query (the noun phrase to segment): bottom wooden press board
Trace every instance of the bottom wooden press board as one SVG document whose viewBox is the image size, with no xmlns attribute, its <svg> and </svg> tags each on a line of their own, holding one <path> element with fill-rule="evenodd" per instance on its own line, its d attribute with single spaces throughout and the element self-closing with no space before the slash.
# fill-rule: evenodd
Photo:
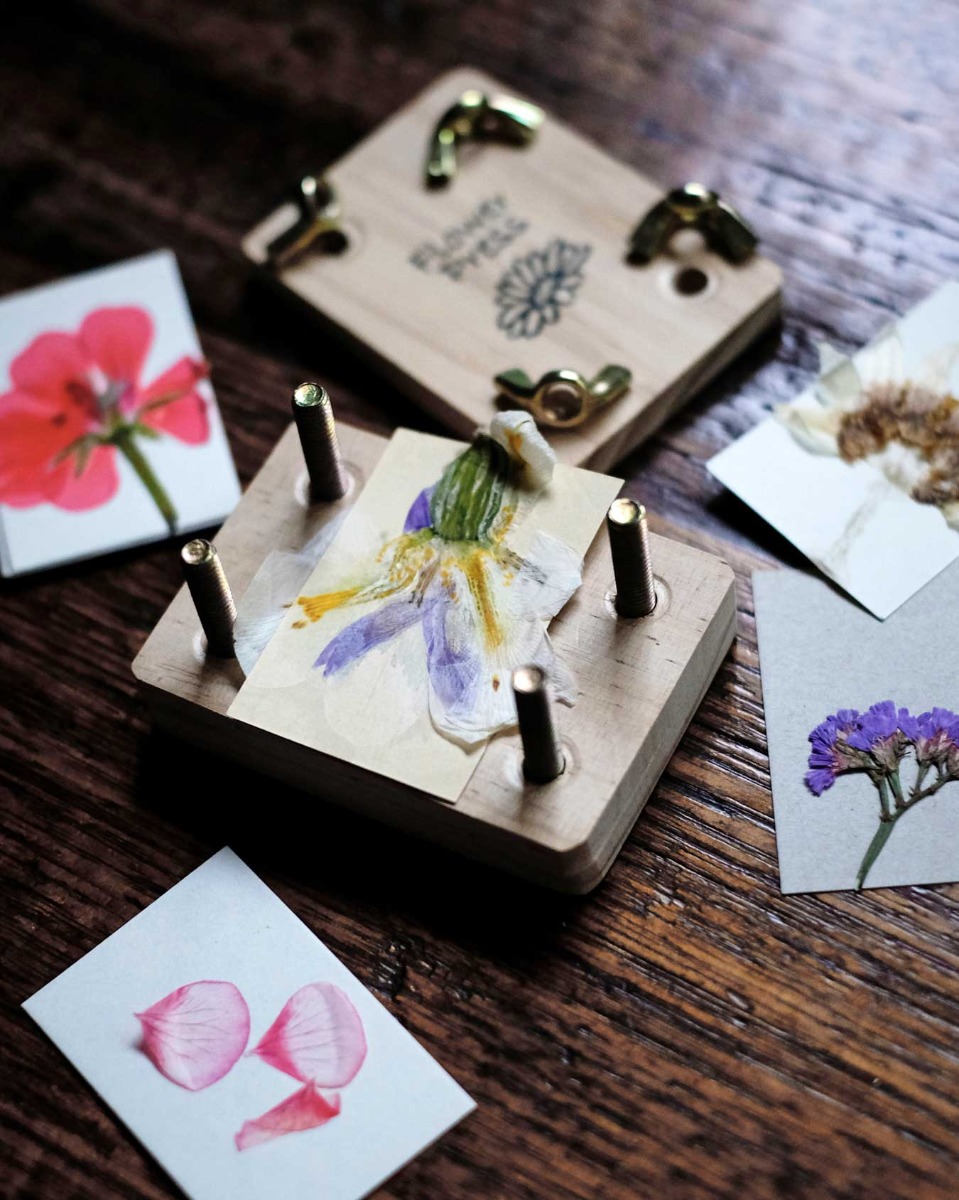
<svg viewBox="0 0 959 1200">
<path fill-rule="evenodd" d="M 460 171 L 445 190 L 428 189 L 423 177 L 429 139 L 439 117 L 469 88 L 501 94 L 511 91 L 471 68 L 447 73 L 324 173 L 339 198 L 349 247 L 338 256 L 312 252 L 275 274 L 267 265 L 267 245 L 296 221 L 293 203 L 278 208 L 243 240 L 244 254 L 373 362 L 388 378 L 460 436 L 469 437 L 496 412 L 495 374 L 520 367 L 535 381 L 548 370 L 573 369 L 589 380 L 608 363 L 631 369 L 634 379 L 629 393 L 573 431 L 545 431 L 562 462 L 606 471 L 687 401 L 780 316 L 780 269 L 759 254 L 736 266 L 707 249 L 694 231 L 679 234 L 665 253 L 645 267 L 626 262 L 629 232 L 666 191 L 547 115 L 534 143 L 522 148 L 489 142 L 464 146 Z M 682 279 L 699 278 L 703 290 L 687 295 Z"/>
<path fill-rule="evenodd" d="M 549 887 L 577 894 L 591 890 L 606 874 L 691 719 L 733 639 L 736 611 L 734 577 L 729 567 L 712 555 L 652 534 L 650 540 L 659 601 L 649 618 L 619 620 L 613 605 L 613 575 L 607 538 L 601 531 L 586 556 L 583 585 L 549 626 L 557 653 L 575 670 L 580 694 L 574 707 L 557 706 L 556 716 L 567 761 L 566 771 L 552 783 L 534 786 L 523 779 L 521 743 L 516 733 L 498 735 L 488 743 L 466 789 L 455 805 L 226 716 L 244 680 L 237 661 L 207 656 L 200 626 L 187 587 L 182 588 L 148 638 L 132 668 L 157 723 L 184 738 L 321 797 Z M 309 504 L 306 472 L 295 427 L 289 428 L 216 538 L 217 549 L 238 600 L 270 550 L 297 550 L 353 500 L 388 445 L 383 437 L 340 423 L 337 434 L 353 484 L 344 499 L 330 504 Z"/>
</svg>

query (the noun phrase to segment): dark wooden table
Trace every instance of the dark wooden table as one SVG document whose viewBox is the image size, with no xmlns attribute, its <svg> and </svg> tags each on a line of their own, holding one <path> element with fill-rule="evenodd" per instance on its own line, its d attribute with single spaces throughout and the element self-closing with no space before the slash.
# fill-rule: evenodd
<svg viewBox="0 0 959 1200">
<path fill-rule="evenodd" d="M 759 345 L 625 466 L 630 489 L 656 513 L 655 527 L 726 555 L 741 575 L 740 638 L 606 883 L 585 900 L 556 899 L 453 860 L 339 812 L 311 808 L 311 837 L 266 836 L 267 820 L 297 798 L 254 784 L 264 808 L 229 803 L 247 777 L 225 765 L 214 780 L 196 752 L 150 734 L 128 665 L 178 584 L 173 548 L 165 544 L 2 588 L 3 970 L 3 1192 L 16 1198 L 158 1200 L 176 1190 L 16 1006 L 228 841 L 480 1102 L 478 1112 L 381 1190 L 382 1197 L 429 1198 L 955 1197 L 959 1193 L 958 886 L 784 898 L 779 891 L 749 573 L 755 564 L 800 563 L 793 550 L 710 480 L 702 463 L 811 378 L 819 336 L 852 348 L 958 268 L 959 17 L 955 5 L 904 0 L 672 0 L 502 0 L 488 4 L 435 0 L 241 0 L 213 5 L 196 0 L 35 0 L 6 6 L 0 78 L 0 289 L 5 293 L 167 245 L 177 251 L 243 480 L 249 480 L 288 421 L 288 391 L 305 376 L 325 379 L 343 412 L 387 432 L 399 422 L 430 428 L 395 392 L 250 285 L 237 241 L 298 175 L 339 155 L 443 69 L 467 61 L 530 93 L 578 129 L 665 184 L 698 177 L 736 199 L 786 272 L 785 331 Z"/>
</svg>

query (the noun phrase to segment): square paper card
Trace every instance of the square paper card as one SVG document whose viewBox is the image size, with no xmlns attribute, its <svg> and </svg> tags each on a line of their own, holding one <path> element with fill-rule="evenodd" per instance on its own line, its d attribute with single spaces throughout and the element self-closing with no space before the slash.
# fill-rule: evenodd
<svg viewBox="0 0 959 1200">
<path fill-rule="evenodd" d="M 959 283 L 947 283 L 850 360 L 823 346 L 820 381 L 710 461 L 710 472 L 786 536 L 825 573 L 879 618 L 886 618 L 959 555 L 959 315 Z"/>
<path fill-rule="evenodd" d="M 622 481 L 558 463 L 550 475 L 549 454 L 530 417 L 502 414 L 504 426 L 470 444 L 401 429 L 394 435 L 357 501 L 280 624 L 230 707 L 229 716 L 454 803 L 468 783 L 489 738 L 517 723 L 510 676 L 514 667 L 534 663 L 546 672 L 558 699 L 575 702 L 575 680 L 552 648 L 546 626 L 581 584 L 583 559 Z M 537 474 L 525 465 L 524 453 L 538 463 Z"/>
<path fill-rule="evenodd" d="M 164 251 L 0 300 L 0 569 L 4 575 L 15 575 L 217 524 L 233 509 L 241 492 L 174 256 Z"/>
<path fill-rule="evenodd" d="M 26 1002 L 24 1008 L 192 1200 L 359 1200 L 476 1107 L 469 1097 L 288 908 L 228 849 L 224 849 Z"/>
<path fill-rule="evenodd" d="M 759 648 L 782 889 L 785 893 L 959 881 L 959 643 L 952 624 L 959 601 L 959 563 L 953 564 L 883 624 L 847 601 L 824 581 L 792 571 L 758 572 L 753 576 Z"/>
</svg>

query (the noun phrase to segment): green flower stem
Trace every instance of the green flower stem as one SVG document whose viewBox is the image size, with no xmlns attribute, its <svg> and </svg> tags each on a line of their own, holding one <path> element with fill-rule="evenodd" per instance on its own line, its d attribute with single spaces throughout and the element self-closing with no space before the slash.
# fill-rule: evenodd
<svg viewBox="0 0 959 1200">
<path fill-rule="evenodd" d="M 895 801 L 895 806 L 897 810 L 903 810 L 905 803 L 899 773 L 898 766 L 895 770 L 890 772 L 888 776 L 889 785 L 893 793 Z"/>
<path fill-rule="evenodd" d="M 877 831 L 870 843 L 856 877 L 856 891 L 862 891 L 867 875 L 890 837 L 896 822 L 902 814 L 902 811 L 894 816 L 881 820 Z"/>
<path fill-rule="evenodd" d="M 147 460 L 138 447 L 135 436 L 130 428 L 120 428 L 113 434 L 112 441 L 136 473 L 154 501 L 168 527 L 171 534 L 176 532 L 178 514 L 168 495 Z"/>
<path fill-rule="evenodd" d="M 897 811 L 893 814 L 888 814 L 887 799 L 884 795 L 884 786 L 882 780 L 877 785 L 880 789 L 880 800 L 884 814 L 880 821 L 879 827 L 870 844 L 862 861 L 856 880 L 856 890 L 861 892 L 868 874 L 889 838 L 897 821 L 919 802 L 935 794 L 952 777 L 941 774 L 925 790 L 918 787 L 919 781 L 908 799 L 899 804 L 897 798 Z"/>
<path fill-rule="evenodd" d="M 877 779 L 873 778 L 879 794 L 881 809 L 881 821 L 888 821 L 892 815 L 887 784 L 887 776 L 881 776 Z"/>
</svg>

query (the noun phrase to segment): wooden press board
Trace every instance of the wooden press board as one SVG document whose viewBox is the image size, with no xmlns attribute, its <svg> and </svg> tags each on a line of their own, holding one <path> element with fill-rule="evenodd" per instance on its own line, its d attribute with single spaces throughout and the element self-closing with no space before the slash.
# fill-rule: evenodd
<svg viewBox="0 0 959 1200">
<path fill-rule="evenodd" d="M 547 433 L 562 461 L 605 471 L 637 445 L 779 317 L 781 275 L 777 267 L 759 255 L 737 267 L 705 249 L 697 233 L 680 234 L 666 255 L 643 268 L 625 262 L 628 233 L 665 191 L 547 115 L 536 141 L 524 149 L 487 141 L 463 147 L 460 171 L 446 190 L 430 190 L 423 181 L 427 147 L 436 121 L 464 90 L 509 91 L 473 69 L 446 74 L 324 173 L 338 192 L 350 246 L 340 257 L 312 253 L 279 274 L 277 279 L 376 363 L 389 378 L 458 434 L 467 438 L 496 412 L 493 376 L 509 368 L 522 368 L 535 380 L 548 370 L 570 367 L 589 379 L 610 362 L 628 367 L 635 377 L 630 393 L 577 430 Z M 498 327 L 497 285 L 516 263 L 558 239 L 587 251 L 580 285 L 557 319 L 532 338 L 520 333 L 536 324 L 513 321 L 509 331 Z M 264 265 L 268 243 L 292 224 L 297 212 L 291 203 L 272 213 L 242 243 L 249 260 Z M 703 292 L 683 296 L 674 283 L 684 267 L 699 267 L 709 279 Z M 459 279 L 442 271 L 459 263 Z M 515 269 L 528 277 L 529 265 Z"/>
<path fill-rule="evenodd" d="M 729 567 L 714 556 L 651 534 L 650 539 L 660 601 L 652 616 L 634 621 L 617 620 L 612 604 L 613 574 L 606 535 L 600 532 L 586 557 L 583 585 L 549 627 L 557 652 L 575 672 L 580 693 L 575 707 L 555 706 L 568 768 L 556 781 L 541 787 L 524 782 L 519 735 L 503 734 L 490 740 L 469 783 L 455 805 L 226 716 L 244 678 L 237 661 L 207 658 L 199 622 L 186 586 L 181 589 L 149 637 L 132 668 L 157 723 L 184 738 L 314 794 L 549 887 L 579 893 L 590 891 L 606 874 L 698 706 L 732 640 L 736 613 L 734 578 Z M 354 484 L 343 501 L 309 505 L 306 474 L 295 428 L 290 427 L 216 538 L 217 549 L 238 601 L 270 549 L 298 549 L 347 504 L 371 473 L 387 443 L 380 436 L 339 423 L 339 441 Z"/>
</svg>

